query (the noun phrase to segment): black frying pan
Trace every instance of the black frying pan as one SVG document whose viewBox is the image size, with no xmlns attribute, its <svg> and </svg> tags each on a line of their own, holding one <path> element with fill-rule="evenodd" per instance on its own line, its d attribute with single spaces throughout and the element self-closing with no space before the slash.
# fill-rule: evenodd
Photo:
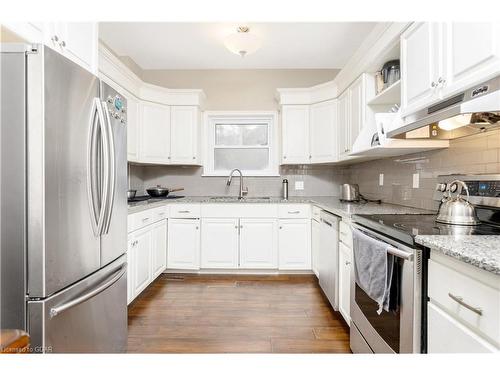
<svg viewBox="0 0 500 375">
<path fill-rule="evenodd" d="M 184 190 L 184 188 L 178 188 L 172 189 L 161 187 L 160 185 L 156 185 L 158 186 L 152 188 L 146 189 L 147 193 L 152 197 L 164 197 L 168 196 L 171 192 L 180 191 Z"/>
</svg>

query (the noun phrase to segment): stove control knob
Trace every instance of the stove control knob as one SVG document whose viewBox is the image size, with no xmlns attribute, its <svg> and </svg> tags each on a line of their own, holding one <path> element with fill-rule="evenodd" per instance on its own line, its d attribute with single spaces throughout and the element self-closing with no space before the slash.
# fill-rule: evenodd
<svg viewBox="0 0 500 375">
<path fill-rule="evenodd" d="M 458 189 L 458 184 L 456 183 L 452 183 L 454 184 L 450 185 L 449 189 L 451 193 L 455 193 Z"/>
<path fill-rule="evenodd" d="M 439 183 L 438 185 L 437 183 L 436 190 L 440 192 L 445 192 L 447 188 L 448 187 L 446 183 Z"/>
</svg>

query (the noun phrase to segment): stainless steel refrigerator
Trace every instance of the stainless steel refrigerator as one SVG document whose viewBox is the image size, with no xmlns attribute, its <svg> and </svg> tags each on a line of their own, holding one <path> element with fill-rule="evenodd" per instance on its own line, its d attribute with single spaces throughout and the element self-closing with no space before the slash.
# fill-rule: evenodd
<svg viewBox="0 0 500 375">
<path fill-rule="evenodd" d="M 126 101 L 117 92 L 86 70 L 49 48 L 41 45 L 2 44 L 0 61 L 1 77 L 1 228 L 0 279 L 1 329 L 22 328 L 30 333 L 32 352 L 123 352 L 126 348 L 127 325 L 126 286 L 127 209 Z"/>
</svg>

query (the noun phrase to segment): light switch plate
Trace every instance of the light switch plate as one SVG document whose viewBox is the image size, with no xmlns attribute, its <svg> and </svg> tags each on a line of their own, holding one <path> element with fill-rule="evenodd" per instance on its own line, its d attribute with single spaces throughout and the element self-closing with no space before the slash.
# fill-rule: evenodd
<svg viewBox="0 0 500 375">
<path fill-rule="evenodd" d="M 413 176 L 413 188 L 419 188 L 419 173 L 414 173 Z"/>
<path fill-rule="evenodd" d="M 295 190 L 304 190 L 304 181 L 295 181 Z"/>
<path fill-rule="evenodd" d="M 383 186 L 384 184 L 384 175 L 385 174 L 381 173 L 379 175 L 379 186 Z"/>
</svg>

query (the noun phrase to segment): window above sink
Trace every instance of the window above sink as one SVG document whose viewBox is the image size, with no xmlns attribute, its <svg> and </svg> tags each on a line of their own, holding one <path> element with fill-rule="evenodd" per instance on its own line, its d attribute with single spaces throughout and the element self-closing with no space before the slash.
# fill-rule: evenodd
<svg viewBox="0 0 500 375">
<path fill-rule="evenodd" d="M 205 155 L 203 176 L 227 176 L 233 168 L 237 168 L 241 170 L 244 176 L 279 176 L 278 168 L 277 141 L 277 113 L 268 111 L 260 112 L 241 112 L 237 111 L 227 112 L 218 111 L 205 113 L 204 129 L 205 133 L 203 137 Z"/>
</svg>

